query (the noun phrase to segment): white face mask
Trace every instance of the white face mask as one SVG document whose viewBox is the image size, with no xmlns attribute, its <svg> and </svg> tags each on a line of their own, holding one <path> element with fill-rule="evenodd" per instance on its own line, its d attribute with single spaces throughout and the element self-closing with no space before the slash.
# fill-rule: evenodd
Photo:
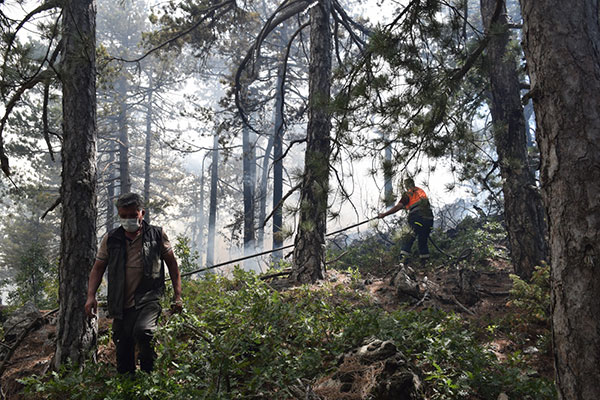
<svg viewBox="0 0 600 400">
<path fill-rule="evenodd" d="M 126 231 L 131 233 L 135 232 L 139 229 L 141 225 L 140 221 L 136 218 L 127 219 L 121 218 L 120 217 L 120 221 L 122 226 Z"/>
</svg>

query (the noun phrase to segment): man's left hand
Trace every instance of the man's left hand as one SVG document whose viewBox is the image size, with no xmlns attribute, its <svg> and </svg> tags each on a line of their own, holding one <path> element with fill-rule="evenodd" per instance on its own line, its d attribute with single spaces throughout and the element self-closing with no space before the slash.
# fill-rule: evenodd
<svg viewBox="0 0 600 400">
<path fill-rule="evenodd" d="M 183 308 L 183 303 L 181 299 L 175 299 L 171 304 L 171 309 L 170 309 L 172 314 L 177 314 L 182 312 Z"/>
</svg>

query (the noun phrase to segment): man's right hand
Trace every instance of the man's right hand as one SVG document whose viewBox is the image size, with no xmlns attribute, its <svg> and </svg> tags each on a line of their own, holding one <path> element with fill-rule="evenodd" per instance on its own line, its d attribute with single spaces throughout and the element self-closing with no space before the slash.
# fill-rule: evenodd
<svg viewBox="0 0 600 400">
<path fill-rule="evenodd" d="M 98 304 L 96 298 L 94 297 L 88 297 L 88 298 L 85 305 L 85 311 L 87 315 L 87 316 L 91 318 L 96 316 L 97 314 L 97 308 Z"/>
</svg>

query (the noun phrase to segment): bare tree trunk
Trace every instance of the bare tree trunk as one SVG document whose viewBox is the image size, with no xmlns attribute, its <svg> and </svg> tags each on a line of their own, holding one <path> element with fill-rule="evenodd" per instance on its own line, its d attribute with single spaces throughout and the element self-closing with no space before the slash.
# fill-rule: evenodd
<svg viewBox="0 0 600 400">
<path fill-rule="evenodd" d="M 384 200 L 386 207 L 390 207 L 394 205 L 393 187 L 392 182 L 394 174 L 392 159 L 392 150 L 390 140 L 389 142 L 387 133 L 383 133 L 383 138 L 386 144 L 385 151 L 385 156 L 383 165 L 384 177 Z"/>
<path fill-rule="evenodd" d="M 112 140 L 109 139 L 108 150 L 108 164 L 107 168 L 108 174 L 107 190 L 106 209 L 106 232 L 110 231 L 113 227 L 115 222 L 115 207 L 114 203 L 115 193 L 115 168 L 114 164 L 115 160 L 114 153 L 114 148 Z"/>
<path fill-rule="evenodd" d="M 311 22 L 310 45 L 309 91 L 309 114 L 303 182 L 301 193 L 300 216 L 298 230 L 295 241 L 293 270 L 290 279 L 299 282 L 313 282 L 324 277 L 325 239 L 329 184 L 330 131 L 331 125 L 329 109 L 331 78 L 331 35 L 329 27 L 329 21 L 331 4 L 329 0 L 320 0 L 311 8 L 310 15 Z"/>
<path fill-rule="evenodd" d="M 553 343 L 559 399 L 600 399 L 600 302 L 597 297 L 600 291 L 600 35 L 597 0 L 584 0 L 575 3 L 545 0 L 521 0 L 524 23 L 524 45 L 537 125 L 536 133 L 541 155 L 541 171 L 542 193 L 548 215 L 549 227 L 549 242 L 552 276 Z"/>
<path fill-rule="evenodd" d="M 204 208 L 205 190 L 204 192 L 205 179 L 204 164 L 207 155 L 204 155 L 202 163 L 202 169 L 200 179 L 200 197 L 199 212 L 200 212 L 198 224 L 198 232 L 199 238 L 197 247 L 200 255 L 200 260 L 202 260 L 203 255 L 205 252 L 204 240 L 205 234 L 204 236 L 205 216 Z"/>
<path fill-rule="evenodd" d="M 243 189 L 244 219 L 243 230 L 244 254 L 248 255 L 253 253 L 255 248 L 255 197 L 256 175 L 256 135 L 244 124 L 242 133 L 243 161 Z"/>
<path fill-rule="evenodd" d="M 119 159 L 120 181 L 121 184 L 120 189 L 120 193 L 127 193 L 131 192 L 131 184 L 129 168 L 129 146 L 127 112 L 127 102 L 128 84 L 126 78 L 122 77 L 119 84 L 119 115 L 118 119 L 119 127 Z"/>
<path fill-rule="evenodd" d="M 211 175 L 211 185 L 209 211 L 209 222 L 207 242 L 207 253 L 206 263 L 208 267 L 214 265 L 215 253 L 216 220 L 217 208 L 218 171 L 219 151 L 218 133 L 215 131 L 212 154 Z"/>
<path fill-rule="evenodd" d="M 282 205 L 278 204 L 281 202 L 283 193 L 283 162 L 282 158 L 283 154 L 283 133 L 284 121 L 282 112 L 283 98 L 283 93 L 280 89 L 284 71 L 282 66 L 278 71 L 278 86 L 275 108 L 274 143 L 274 150 L 273 201 L 273 207 L 279 206 L 275 211 L 273 215 L 273 248 L 279 248 L 283 246 L 282 228 L 283 224 L 283 220 Z M 282 258 L 282 251 L 277 251 L 272 254 L 273 261 L 276 262 Z"/>
<path fill-rule="evenodd" d="M 148 223 L 150 223 L 150 212 L 149 208 L 150 198 L 150 183 L 151 161 L 152 126 L 153 108 L 153 87 L 152 70 L 149 71 L 149 80 L 147 93 L 148 97 L 146 115 L 146 127 L 145 150 L 145 157 L 144 170 L 145 174 L 144 183 L 144 195 L 145 211 L 144 220 Z"/>
<path fill-rule="evenodd" d="M 264 251 L 264 237 L 265 229 L 264 222 L 266 218 L 266 211 L 268 192 L 268 186 L 269 168 L 271 156 L 271 152 L 273 148 L 274 140 L 274 135 L 271 135 L 268 140 L 263 156 L 261 176 L 259 188 L 259 204 L 258 219 L 257 242 L 257 248 Z"/>
<path fill-rule="evenodd" d="M 516 274 L 525 279 L 531 277 L 535 267 L 547 259 L 546 230 L 542 200 L 533 175 L 529 168 L 525 119 L 520 97 L 520 86 L 516 61 L 509 53 L 510 36 L 505 4 L 496 24 L 489 26 L 496 8 L 498 0 L 481 0 L 482 19 L 489 32 L 493 35 L 487 47 L 488 63 L 491 88 L 491 109 L 494 139 L 498 156 L 498 162 L 503 182 L 504 211 L 512 258 Z"/>
<path fill-rule="evenodd" d="M 90 321 L 85 314 L 84 307 L 86 299 L 88 275 L 94 262 L 97 241 L 96 232 L 96 124 L 95 9 L 93 0 L 71 0 L 65 2 L 63 8 L 63 33 L 64 46 L 61 67 L 63 98 L 62 182 L 60 191 L 62 203 L 61 250 L 59 273 L 59 311 L 56 350 L 53 365 L 57 368 L 68 361 L 80 365 L 96 346 L 97 334 L 97 324 Z"/>
</svg>

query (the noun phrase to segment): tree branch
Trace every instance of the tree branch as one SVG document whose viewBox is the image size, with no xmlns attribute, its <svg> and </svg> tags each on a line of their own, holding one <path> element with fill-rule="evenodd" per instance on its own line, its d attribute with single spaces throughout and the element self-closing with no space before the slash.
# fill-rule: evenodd
<svg viewBox="0 0 600 400">
<path fill-rule="evenodd" d="M 243 123 L 256 133 L 260 134 L 249 122 L 242 104 L 241 98 L 242 82 L 242 74 L 246 69 L 249 63 L 252 61 L 252 66 L 251 71 L 247 74 L 251 78 L 255 73 L 255 66 L 260 56 L 260 49 L 264 40 L 268 34 L 272 31 L 279 25 L 306 8 L 309 3 L 305 0 L 297 0 L 290 2 L 286 0 L 267 20 L 258 35 L 253 46 L 249 50 L 237 69 L 234 82 L 235 104 L 238 110 Z M 305 26 L 303 25 L 294 33 L 293 37 L 300 33 Z"/>
<path fill-rule="evenodd" d="M 4 52 L 3 59 L 3 67 L 2 65 L 3 76 L 6 76 L 6 63 L 9 57 L 8 56 L 18 32 L 31 18 L 37 14 L 51 9 L 60 6 L 61 0 L 49 0 L 38 7 L 26 15 L 20 22 L 16 28 L 13 34 L 9 35 L 9 39 Z"/>
<path fill-rule="evenodd" d="M 302 186 L 302 182 L 299 182 L 297 185 L 290 189 L 286 195 L 282 197 L 282 198 L 273 209 L 271 212 L 265 219 L 262 226 L 264 227 L 268 221 L 274 214 L 283 204 L 287 198 Z"/>
<path fill-rule="evenodd" d="M 41 217 L 42 221 L 46 216 L 46 215 L 55 209 L 61 202 L 62 201 L 60 195 L 51 206 L 45 211 Z"/>
<path fill-rule="evenodd" d="M 130 63 L 138 63 L 153 53 L 172 43 L 196 29 L 209 18 L 212 17 L 214 12 L 218 10 L 222 11 L 212 19 L 217 20 L 233 8 L 237 8 L 235 0 L 227 0 L 204 10 L 206 13 L 198 21 L 194 23 L 188 28 L 165 41 L 138 57 L 133 59 L 128 59 L 116 57 L 107 58 L 108 62 L 113 61 L 118 61 Z"/>
<path fill-rule="evenodd" d="M 278 159 L 273 161 L 274 163 L 284 159 L 287 155 L 291 149 L 293 145 L 301 143 L 306 142 L 307 139 L 305 138 L 301 138 L 303 139 L 297 139 L 292 141 L 289 145 L 285 152 Z"/>
<path fill-rule="evenodd" d="M 22 96 L 25 91 L 32 88 L 39 83 L 50 79 L 54 74 L 54 72 L 50 70 L 44 70 L 34 77 L 21 85 L 21 86 L 11 98 L 5 108 L 5 113 L 0 122 L 0 166 L 2 170 L 7 177 L 10 176 L 9 160 L 4 151 L 3 134 L 4 129 L 9 116 L 15 106 Z"/>
</svg>

